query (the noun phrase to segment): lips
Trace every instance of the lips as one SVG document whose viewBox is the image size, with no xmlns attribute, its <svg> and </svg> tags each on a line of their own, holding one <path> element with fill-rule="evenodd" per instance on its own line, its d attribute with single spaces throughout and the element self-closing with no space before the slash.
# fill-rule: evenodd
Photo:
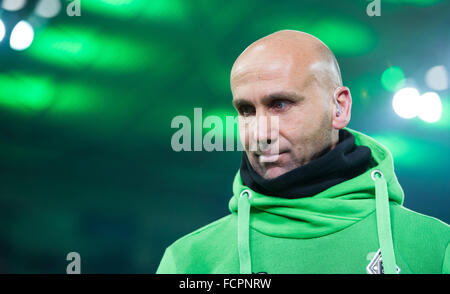
<svg viewBox="0 0 450 294">
<path fill-rule="evenodd" d="M 283 153 L 286 153 L 284 152 L 279 152 L 281 153 L 269 154 L 271 153 L 261 154 L 257 155 L 260 163 L 270 163 L 278 161 L 278 160 Z"/>
<path fill-rule="evenodd" d="M 259 156 L 259 160 L 261 163 L 276 162 L 278 159 L 280 155 L 281 154 L 272 154 L 270 155 L 261 155 Z"/>
</svg>

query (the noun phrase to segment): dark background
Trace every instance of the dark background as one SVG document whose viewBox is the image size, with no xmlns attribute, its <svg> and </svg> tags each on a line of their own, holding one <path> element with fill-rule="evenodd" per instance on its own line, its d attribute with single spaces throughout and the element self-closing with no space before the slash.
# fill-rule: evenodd
<svg viewBox="0 0 450 294">
<path fill-rule="evenodd" d="M 428 69 L 437 65 L 449 66 L 449 2 L 436 0 L 381 0 L 381 16 L 369 17 L 365 10 L 370 1 L 286 1 L 90 0 L 82 0 L 80 16 L 68 17 L 66 7 L 72 1 L 62 1 L 61 13 L 49 20 L 35 16 L 36 1 L 30 1 L 19 11 L 1 11 L 0 18 L 5 23 L 6 35 L 0 45 L 0 273 L 66 273 L 66 254 L 72 251 L 81 253 L 81 273 L 155 273 L 165 248 L 178 238 L 227 214 L 233 179 L 240 165 L 240 152 L 173 152 L 170 139 L 177 129 L 171 128 L 171 120 L 178 115 L 193 117 L 194 107 L 201 107 L 204 115 L 236 115 L 232 107 L 229 86 L 229 73 L 234 60 L 252 42 L 279 29 L 294 29 L 308 32 L 322 39 L 336 55 L 341 67 L 344 83 L 352 91 L 353 109 L 350 127 L 374 137 L 389 148 L 394 156 L 396 172 L 405 192 L 405 207 L 450 223 L 450 185 L 448 181 L 450 110 L 448 89 L 437 91 L 442 101 L 442 117 L 438 122 L 428 123 L 416 118 L 408 120 L 398 117 L 392 107 L 393 90 L 401 85 L 414 85 L 421 93 L 431 91 L 423 79 Z M 7 42 L 15 23 L 24 19 L 30 21 L 35 31 L 33 43 L 23 51 L 12 50 Z M 393 66 L 400 68 L 405 78 L 381 83 L 382 74 Z"/>
</svg>

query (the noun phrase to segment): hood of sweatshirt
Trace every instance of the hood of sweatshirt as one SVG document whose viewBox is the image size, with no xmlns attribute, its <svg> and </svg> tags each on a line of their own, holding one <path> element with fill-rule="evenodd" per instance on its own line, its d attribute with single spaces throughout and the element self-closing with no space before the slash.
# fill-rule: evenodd
<svg viewBox="0 0 450 294">
<path fill-rule="evenodd" d="M 395 259 L 393 250 L 389 211 L 389 203 L 403 204 L 404 194 L 395 174 L 392 155 L 384 146 L 370 137 L 359 132 L 345 128 L 355 136 L 355 144 L 370 147 L 373 163 L 369 169 L 358 176 L 338 184 L 312 196 L 289 199 L 266 195 L 253 191 L 243 184 L 239 171 L 236 175 L 233 184 L 233 196 L 229 203 L 230 212 L 238 215 L 238 245 L 241 267 L 241 273 L 251 272 L 249 237 L 249 229 L 251 228 L 269 236 L 284 238 L 316 238 L 337 232 L 363 219 L 376 210 L 378 233 L 383 258 L 386 270 L 395 272 Z"/>
<path fill-rule="evenodd" d="M 260 232 L 274 237 L 295 238 L 314 238 L 334 233 L 347 227 L 364 218 L 375 210 L 375 182 L 372 175 L 374 171 L 381 171 L 386 181 L 389 200 L 399 204 L 403 204 L 404 194 L 395 174 L 394 169 L 392 155 L 384 146 L 368 136 L 356 131 L 346 128 L 354 135 L 356 145 L 362 145 L 370 148 L 375 166 L 356 177 L 331 187 L 324 191 L 310 197 L 302 197 L 295 199 L 288 199 L 265 195 L 253 191 L 243 184 L 239 172 L 235 177 L 233 185 L 233 196 L 229 203 L 229 208 L 232 213 L 237 213 L 240 195 L 244 191 L 249 191 L 249 201 L 251 208 L 250 226 Z"/>
</svg>

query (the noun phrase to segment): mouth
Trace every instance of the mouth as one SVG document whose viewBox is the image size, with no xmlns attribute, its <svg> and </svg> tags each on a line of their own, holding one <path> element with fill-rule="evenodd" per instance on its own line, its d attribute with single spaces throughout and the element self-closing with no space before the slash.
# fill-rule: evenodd
<svg viewBox="0 0 450 294">
<path fill-rule="evenodd" d="M 278 160 L 282 154 L 286 153 L 284 152 L 279 152 L 281 153 L 271 154 L 261 154 L 257 155 L 258 159 L 260 163 L 272 163 L 278 161 Z"/>
</svg>

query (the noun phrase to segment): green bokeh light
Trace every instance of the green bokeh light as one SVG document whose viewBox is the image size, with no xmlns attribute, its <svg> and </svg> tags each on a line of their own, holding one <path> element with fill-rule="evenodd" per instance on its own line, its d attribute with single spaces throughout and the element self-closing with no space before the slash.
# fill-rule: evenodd
<svg viewBox="0 0 450 294">
<path fill-rule="evenodd" d="M 302 31 L 313 35 L 321 40 L 337 55 L 352 56 L 364 55 L 374 49 L 376 41 L 376 37 L 365 24 L 342 18 L 330 17 L 316 15 L 312 12 L 307 15 L 309 16 L 295 17 L 274 18 L 267 22 L 271 24 L 269 31 L 262 34 L 271 33 L 279 30 L 288 29 Z M 261 33 L 261 27 L 254 28 Z"/>
<path fill-rule="evenodd" d="M 106 94 L 102 90 L 93 86 L 89 87 L 89 88 L 74 82 L 69 83 L 58 84 L 58 98 L 52 107 L 52 111 L 57 114 L 65 115 L 70 113 L 74 113 L 76 114 L 90 110 L 93 111 L 100 111 L 101 104 L 98 97 L 102 97 Z"/>
<path fill-rule="evenodd" d="M 79 83 L 73 82 L 60 82 L 49 76 L 42 76 L 21 72 L 17 72 L 6 75 L 0 75 L 0 106 L 19 111 L 23 113 L 34 113 L 38 111 L 47 110 L 51 113 L 59 115 L 76 114 L 87 111 L 89 109 L 99 109 L 98 98 L 104 95 L 103 91 L 93 86 L 89 87 Z"/>
<path fill-rule="evenodd" d="M 337 54 L 348 55 L 361 55 L 370 51 L 374 46 L 375 41 L 374 36 L 367 27 L 362 24 L 343 19 L 325 18 L 312 26 L 309 32 L 323 41 L 331 50 Z"/>
<path fill-rule="evenodd" d="M 394 164 L 403 167 L 410 168 L 414 168 L 418 166 L 428 165 L 432 165 L 437 167 L 446 162 L 442 160 L 441 151 L 444 146 L 436 142 L 428 142 L 415 137 L 410 136 L 399 133 L 385 132 L 387 133 L 369 135 L 373 138 L 385 146 L 392 153 L 394 160 Z"/>
<path fill-rule="evenodd" d="M 399 90 L 404 85 L 405 81 L 405 76 L 402 69 L 396 66 L 392 66 L 390 67 L 384 71 L 381 77 L 381 83 L 384 89 L 385 89 L 392 92 Z"/>
<path fill-rule="evenodd" d="M 28 112 L 29 111 L 33 111 L 42 110 L 50 107 L 54 100 L 54 95 L 55 91 L 52 80 L 48 78 L 35 75 L 31 75 L 20 73 L 12 73 L 12 74 L 0 76 L 0 104 L 7 107 L 17 109 Z"/>
<path fill-rule="evenodd" d="M 169 1 L 165 0 L 153 0 L 149 1 L 145 0 L 84 0 L 82 5 L 87 11 L 112 17 L 116 17 L 124 19 L 135 19 L 139 17 L 146 19 L 162 21 L 179 21 L 186 18 L 187 10 L 186 2 L 182 0 L 173 0 Z"/>
<path fill-rule="evenodd" d="M 87 67 L 97 70 L 112 72 L 126 72 L 142 70 L 157 63 L 159 57 L 162 53 L 164 49 L 142 43 L 128 38 L 109 35 L 89 28 L 73 27 L 62 27 L 58 28 L 50 27 L 36 35 L 35 43 L 25 52 L 33 57 L 55 65 L 60 66 L 78 69 L 83 69 Z"/>
</svg>

